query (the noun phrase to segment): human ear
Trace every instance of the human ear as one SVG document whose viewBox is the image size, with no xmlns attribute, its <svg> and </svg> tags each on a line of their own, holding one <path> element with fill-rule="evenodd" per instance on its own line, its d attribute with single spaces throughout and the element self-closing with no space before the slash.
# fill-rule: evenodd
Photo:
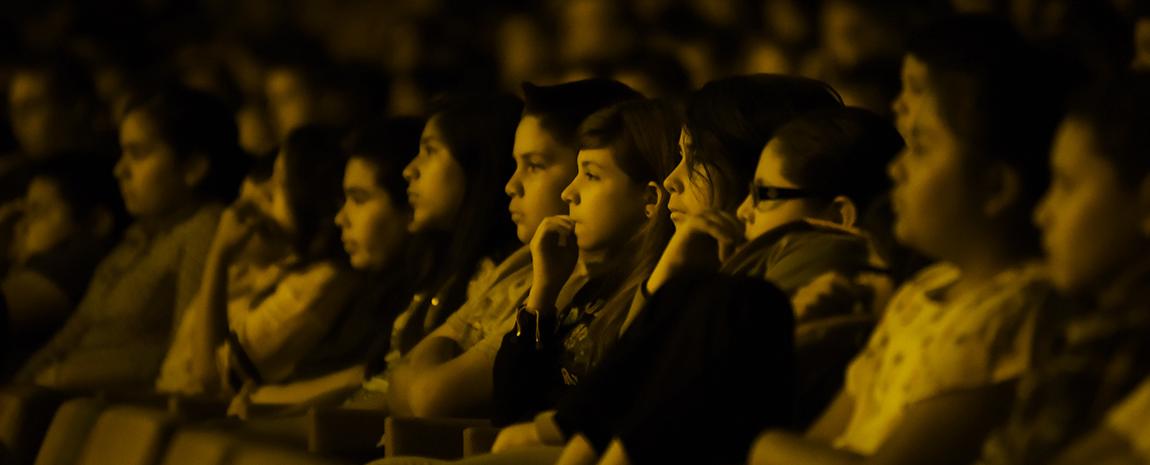
<svg viewBox="0 0 1150 465">
<path fill-rule="evenodd" d="M 656 214 L 665 203 L 667 195 L 657 182 L 651 181 L 644 188 L 644 213 L 646 218 L 650 219 Z"/>
<path fill-rule="evenodd" d="M 852 200 L 845 196 L 839 195 L 834 198 L 828 210 L 830 220 L 845 227 L 854 227 L 858 219 L 858 209 Z"/>
<path fill-rule="evenodd" d="M 194 188 L 200 185 L 207 176 L 211 164 L 206 156 L 199 154 L 194 154 L 182 163 L 183 175 L 183 180 L 186 186 L 190 188 Z"/>
<path fill-rule="evenodd" d="M 982 210 L 987 217 L 994 217 L 1003 213 L 1019 200 L 1022 188 L 1022 181 L 1015 170 L 1000 163 L 995 163 L 986 176 L 984 186 L 985 197 Z"/>
</svg>

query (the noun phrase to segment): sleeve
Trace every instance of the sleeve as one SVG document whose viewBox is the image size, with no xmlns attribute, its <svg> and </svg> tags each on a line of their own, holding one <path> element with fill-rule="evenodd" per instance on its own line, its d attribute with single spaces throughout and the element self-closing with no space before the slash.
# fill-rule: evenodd
<svg viewBox="0 0 1150 465">
<path fill-rule="evenodd" d="M 1141 383 L 1130 395 L 1107 414 L 1105 421 L 1106 427 L 1126 441 L 1134 453 L 1144 461 L 1150 462 L 1150 378 Z"/>
<path fill-rule="evenodd" d="M 235 323 L 227 345 L 233 357 L 226 360 L 242 362 L 229 367 L 237 368 L 250 378 L 272 383 L 282 380 L 290 375 L 296 363 L 316 345 L 328 331 L 336 318 L 345 308 L 354 288 L 355 280 L 340 275 L 332 264 L 320 264 L 303 272 L 288 275 L 279 283 L 273 294 L 261 302 L 245 317 Z"/>
<path fill-rule="evenodd" d="M 172 320 L 174 326 L 181 321 L 184 310 L 199 290 L 207 257 L 211 248 L 219 218 L 219 210 L 213 209 L 209 211 L 201 211 L 189 226 L 183 233 L 187 235 L 176 271 L 176 286 Z"/>
<path fill-rule="evenodd" d="M 1002 312 L 1002 317 L 996 326 L 992 339 L 985 341 L 986 345 L 985 357 L 991 383 L 997 383 L 1017 378 L 1030 369 L 1033 363 L 1036 327 L 1039 316 L 1053 303 L 1052 294 L 1036 283 L 1019 293 L 1017 307 L 1008 312 Z"/>
<path fill-rule="evenodd" d="M 504 336 L 495 358 L 493 370 L 493 409 L 492 422 L 497 426 L 503 426 L 532 419 L 536 413 L 550 408 L 548 396 L 554 385 L 563 383 L 557 378 L 561 348 L 557 338 L 555 317 L 546 315 L 541 318 L 521 306 L 517 314 L 515 327 Z"/>
</svg>

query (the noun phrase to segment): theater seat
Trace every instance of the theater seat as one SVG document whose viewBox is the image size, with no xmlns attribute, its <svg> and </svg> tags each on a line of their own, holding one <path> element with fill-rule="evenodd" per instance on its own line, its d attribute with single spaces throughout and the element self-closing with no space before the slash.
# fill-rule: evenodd
<svg viewBox="0 0 1150 465">
<path fill-rule="evenodd" d="M 463 433 L 467 428 L 480 427 L 491 427 L 489 420 L 440 418 L 410 418 L 392 417 L 387 419 L 384 437 L 385 457 L 406 456 L 416 456 L 443 459 L 458 459 L 464 455 Z"/>
<path fill-rule="evenodd" d="M 35 461 L 35 465 L 72 465 L 76 463 L 81 451 L 90 432 L 103 410 L 108 406 L 108 402 L 102 399 L 88 397 L 74 399 L 63 403 L 57 410 L 47 431 Z"/>
<path fill-rule="evenodd" d="M 179 431 L 172 437 L 161 465 L 223 465 L 227 463 L 238 442 L 235 435 L 222 431 L 189 429 Z"/>
<path fill-rule="evenodd" d="M 35 458 L 56 410 L 70 396 L 65 393 L 33 386 L 6 386 L 0 389 L 0 447 L 4 449 L 3 463 L 16 465 L 31 464 Z"/>
<path fill-rule="evenodd" d="M 156 463 L 165 447 L 174 424 L 174 420 L 168 412 L 162 409 L 124 405 L 110 406 L 101 414 L 88 437 L 78 463 L 80 465 L 152 465 Z"/>
<path fill-rule="evenodd" d="M 239 448 L 227 464 L 231 465 L 338 465 L 350 463 L 320 456 L 297 450 L 271 446 L 259 445 L 248 445 Z"/>
</svg>

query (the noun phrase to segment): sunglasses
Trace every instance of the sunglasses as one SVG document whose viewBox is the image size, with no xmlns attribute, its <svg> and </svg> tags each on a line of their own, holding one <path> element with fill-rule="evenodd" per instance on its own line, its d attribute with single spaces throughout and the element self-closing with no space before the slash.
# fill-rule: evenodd
<svg viewBox="0 0 1150 465">
<path fill-rule="evenodd" d="M 826 197 L 828 194 L 801 189 L 758 185 L 752 182 L 749 187 L 750 194 L 752 198 L 753 205 L 757 206 L 761 201 L 774 200 L 785 200 L 807 198 Z"/>
</svg>

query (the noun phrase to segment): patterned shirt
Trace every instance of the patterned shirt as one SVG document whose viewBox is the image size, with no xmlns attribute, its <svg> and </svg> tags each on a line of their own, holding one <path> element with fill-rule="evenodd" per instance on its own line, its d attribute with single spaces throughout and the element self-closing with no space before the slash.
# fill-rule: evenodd
<svg viewBox="0 0 1150 465">
<path fill-rule="evenodd" d="M 865 455 L 873 454 L 901 420 L 905 409 L 911 404 L 955 390 L 983 387 L 1018 377 L 1030 366 L 1034 326 L 1038 312 L 1049 303 L 1052 295 L 1037 266 L 1026 266 L 1004 271 L 978 290 L 944 301 L 940 300 L 942 293 L 959 279 L 960 271 L 952 265 L 943 263 L 927 268 L 897 291 L 863 352 L 857 356 L 848 369 L 845 390 L 854 400 L 853 414 L 845 430 L 835 441 L 835 445 Z"/>
<path fill-rule="evenodd" d="M 981 463 L 1009 465 L 1046 464 L 1077 439 L 1108 422 L 1119 432 L 1138 430 L 1140 435 L 1128 435 L 1134 448 L 1146 447 L 1145 409 L 1136 419 L 1129 413 L 1139 408 L 1139 395 L 1130 396 L 1150 373 L 1150 303 L 1145 292 L 1150 281 L 1150 261 L 1146 261 L 1112 282 L 1111 290 L 1102 297 L 1098 308 L 1088 311 L 1069 309 L 1046 318 L 1036 346 L 1035 365 L 1020 382 L 1010 417 L 985 443 Z M 1107 414 L 1124 400 L 1128 401 L 1106 419 Z"/>
</svg>

